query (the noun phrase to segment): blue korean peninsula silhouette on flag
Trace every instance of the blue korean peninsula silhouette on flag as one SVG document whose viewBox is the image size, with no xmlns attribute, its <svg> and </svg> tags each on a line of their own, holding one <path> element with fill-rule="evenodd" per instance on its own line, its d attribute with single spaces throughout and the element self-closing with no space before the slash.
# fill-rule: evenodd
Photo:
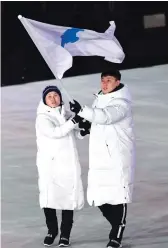
<svg viewBox="0 0 168 248">
<path fill-rule="evenodd" d="M 84 29 L 74 28 L 72 28 L 67 30 L 62 34 L 61 39 L 61 45 L 63 48 L 65 44 L 69 43 L 73 43 L 79 40 L 79 37 L 77 37 L 77 33 L 80 31 L 84 31 Z"/>
</svg>

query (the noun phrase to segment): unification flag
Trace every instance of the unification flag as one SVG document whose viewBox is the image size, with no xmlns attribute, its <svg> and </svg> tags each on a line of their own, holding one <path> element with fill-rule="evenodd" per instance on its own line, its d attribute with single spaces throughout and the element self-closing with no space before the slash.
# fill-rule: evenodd
<svg viewBox="0 0 168 248">
<path fill-rule="evenodd" d="M 38 22 L 34 20 L 29 19 L 19 16 L 18 17 L 27 31 L 36 46 L 51 70 L 56 78 L 61 79 L 65 71 L 72 67 L 73 61 L 73 56 L 99 56 L 104 57 L 105 60 L 116 63 L 121 63 L 124 59 L 125 55 L 122 48 L 120 44 L 114 35 L 114 32 L 116 27 L 114 21 L 110 21 L 110 27 L 103 33 L 99 33 L 91 30 L 76 28 L 59 26 Z"/>
</svg>

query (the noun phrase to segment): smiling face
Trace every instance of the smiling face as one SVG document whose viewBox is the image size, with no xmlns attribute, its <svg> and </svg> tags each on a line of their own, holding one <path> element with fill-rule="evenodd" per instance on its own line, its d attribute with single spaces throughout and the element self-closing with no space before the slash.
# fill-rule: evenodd
<svg viewBox="0 0 168 248">
<path fill-rule="evenodd" d="M 54 91 L 52 91 L 50 92 L 46 95 L 45 101 L 47 103 L 45 104 L 52 108 L 58 107 L 60 104 L 61 103 L 59 94 Z"/>
<path fill-rule="evenodd" d="M 104 95 L 105 94 L 112 92 L 118 85 L 119 87 L 120 82 L 119 80 L 112 76 L 105 76 L 101 78 L 101 89 Z"/>
</svg>

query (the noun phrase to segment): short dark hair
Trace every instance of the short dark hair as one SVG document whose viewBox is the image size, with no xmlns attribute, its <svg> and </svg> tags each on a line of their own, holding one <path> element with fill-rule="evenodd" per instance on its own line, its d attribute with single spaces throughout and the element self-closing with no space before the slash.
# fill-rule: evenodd
<svg viewBox="0 0 168 248">
<path fill-rule="evenodd" d="M 115 77 L 117 80 L 121 80 L 121 74 L 118 70 L 114 69 L 115 70 L 111 70 L 103 72 L 102 71 L 101 78 L 103 77 L 110 76 L 111 76 Z"/>
</svg>

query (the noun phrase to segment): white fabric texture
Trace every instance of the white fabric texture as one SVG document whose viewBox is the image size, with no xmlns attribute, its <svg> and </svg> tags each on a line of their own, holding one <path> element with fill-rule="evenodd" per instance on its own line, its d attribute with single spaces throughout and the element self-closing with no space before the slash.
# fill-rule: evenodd
<svg viewBox="0 0 168 248">
<path fill-rule="evenodd" d="M 135 159 L 135 141 L 133 127 L 133 122 L 131 106 L 131 98 L 127 86 L 125 86 L 117 91 L 106 94 L 98 94 L 91 108 L 84 106 L 82 111 L 78 112 L 80 116 L 92 122 L 90 134 L 89 149 L 89 164 L 88 183 L 87 198 L 90 205 L 98 206 L 107 203 L 116 205 L 114 204 L 130 203 L 132 200 L 134 173 Z"/>
<path fill-rule="evenodd" d="M 75 135 L 76 133 L 76 137 L 80 137 L 79 130 L 75 130 L 78 124 L 74 124 L 70 119 L 68 121 L 64 106 L 55 108 L 51 108 L 47 106 L 41 101 L 38 108 L 37 112 L 36 125 L 37 147 L 37 165 L 39 178 L 38 179 L 39 189 L 40 195 L 39 193 L 40 207 L 43 208 L 51 208 L 55 209 L 68 210 L 81 209 L 84 205 L 84 198 L 82 182 L 81 177 L 81 169 L 79 161 L 78 154 L 76 147 Z"/>
</svg>

